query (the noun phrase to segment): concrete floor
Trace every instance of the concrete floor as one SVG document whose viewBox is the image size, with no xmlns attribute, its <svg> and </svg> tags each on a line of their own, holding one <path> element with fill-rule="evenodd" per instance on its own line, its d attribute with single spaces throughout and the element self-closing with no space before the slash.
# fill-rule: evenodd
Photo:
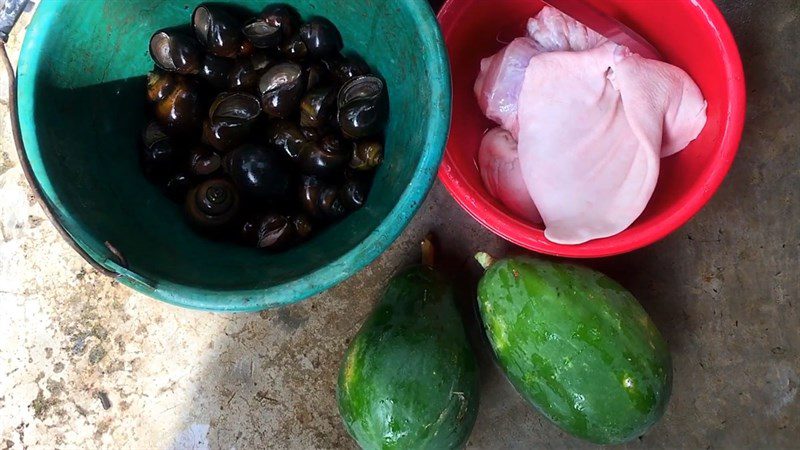
<svg viewBox="0 0 800 450">
<path fill-rule="evenodd" d="M 336 371 L 344 349 L 393 271 L 417 258 L 416 241 L 428 230 L 437 230 L 453 267 L 475 279 L 479 273 L 468 257 L 479 249 L 502 254 L 510 247 L 468 218 L 438 183 L 409 228 L 391 249 L 361 273 L 332 290 L 290 308 L 248 315 L 220 315 L 182 310 L 148 299 L 92 271 L 58 236 L 35 203 L 22 177 L 9 136 L 8 113 L 0 110 L 0 421 L 0 449 L 43 448 L 220 448 L 354 448 L 340 423 L 334 399 Z M 800 3 L 796 0 L 726 0 L 719 3 L 740 44 L 748 81 L 748 121 L 739 156 L 719 193 L 693 221 L 662 242 L 635 253 L 593 263 L 633 290 L 669 341 L 674 363 L 674 394 L 664 419 L 629 448 L 800 448 L 800 260 L 800 137 Z M 562 433 L 527 406 L 492 365 L 476 333 L 473 337 L 482 360 L 481 411 L 468 448 L 581 448 L 589 446 Z M 9 43 L 15 60 L 29 13 Z"/>
</svg>

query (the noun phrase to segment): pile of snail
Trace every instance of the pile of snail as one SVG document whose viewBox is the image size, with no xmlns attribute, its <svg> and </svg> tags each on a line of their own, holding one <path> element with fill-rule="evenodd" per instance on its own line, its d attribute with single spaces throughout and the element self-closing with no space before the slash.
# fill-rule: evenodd
<svg viewBox="0 0 800 450">
<path fill-rule="evenodd" d="M 168 197 L 183 204 L 188 221 L 207 236 L 272 250 L 284 250 L 309 238 L 313 233 L 363 206 L 372 183 L 374 171 L 383 159 L 383 133 L 388 113 L 388 96 L 385 84 L 358 55 L 342 55 L 343 41 L 335 25 L 323 17 L 314 17 L 303 23 L 296 10 L 285 4 L 268 5 L 258 16 L 240 21 L 241 12 L 214 4 L 203 4 L 193 10 L 190 29 L 163 29 L 152 35 L 148 49 L 155 65 L 147 80 L 147 100 L 152 119 L 144 130 L 140 161 L 145 175 L 160 186 Z"/>
</svg>

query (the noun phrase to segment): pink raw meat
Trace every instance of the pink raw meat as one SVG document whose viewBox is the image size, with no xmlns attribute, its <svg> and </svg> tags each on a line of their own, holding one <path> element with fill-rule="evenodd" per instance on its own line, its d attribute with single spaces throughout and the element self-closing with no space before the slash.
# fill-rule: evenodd
<svg viewBox="0 0 800 450">
<path fill-rule="evenodd" d="M 662 132 L 666 135 L 665 150 L 670 152 L 676 145 L 694 140 L 704 123 L 704 103 L 699 91 L 689 88 L 695 84 L 683 71 L 667 64 L 628 55 L 623 48 L 609 42 L 588 51 L 543 53 L 533 57 L 526 72 L 519 98 L 519 159 L 529 194 L 534 199 L 546 226 L 545 235 L 551 241 L 563 244 L 576 244 L 616 234 L 629 227 L 643 211 L 653 192 L 659 172 L 659 157 L 662 152 Z M 696 109 L 702 103 L 702 112 Z"/>
<path fill-rule="evenodd" d="M 484 114 L 510 132 L 515 138 L 518 134 L 517 105 L 520 90 L 523 82 L 525 71 L 532 57 L 542 52 L 559 51 L 580 51 L 595 47 L 606 41 L 606 39 L 568 16 L 553 8 L 545 6 L 536 17 L 529 19 L 527 26 L 529 37 L 517 38 L 493 56 L 482 60 L 479 75 L 474 86 L 475 95 Z"/>
<path fill-rule="evenodd" d="M 531 58 L 538 52 L 533 45 L 533 41 L 527 38 L 517 38 L 499 52 L 491 57 L 483 59 L 481 63 L 481 71 L 474 86 L 475 93 L 480 107 L 486 117 L 496 122 L 516 136 L 517 124 L 517 100 L 527 66 Z"/>
<path fill-rule="evenodd" d="M 509 132 L 499 127 L 497 127 L 487 132 L 483 138 L 478 155 L 479 168 L 483 183 L 492 196 L 497 199 L 519 217 L 535 223 L 541 223 L 541 217 L 533 201 L 528 193 L 519 163 L 517 151 L 517 143 Z"/>
<path fill-rule="evenodd" d="M 594 48 L 606 42 L 606 38 L 556 9 L 546 5 L 536 16 L 530 19 L 527 24 L 527 34 L 536 42 L 536 47 L 540 52 L 563 51 L 581 51 Z"/>
<path fill-rule="evenodd" d="M 615 56 L 614 70 L 610 78 L 615 87 L 621 92 L 623 103 L 627 111 L 633 111 L 628 116 L 630 122 L 637 129 L 659 129 L 663 124 L 663 131 L 660 152 L 662 158 L 678 152 L 684 148 L 699 135 L 706 122 L 706 110 L 707 104 L 699 88 L 683 70 L 667 63 L 643 58 L 636 54 L 631 54 L 626 47 L 618 47 Z"/>
</svg>

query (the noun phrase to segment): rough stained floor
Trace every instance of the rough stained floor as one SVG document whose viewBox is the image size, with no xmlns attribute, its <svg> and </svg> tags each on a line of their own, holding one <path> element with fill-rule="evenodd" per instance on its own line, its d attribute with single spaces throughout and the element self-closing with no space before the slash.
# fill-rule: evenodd
<svg viewBox="0 0 800 450">
<path fill-rule="evenodd" d="M 35 202 L 22 177 L 11 140 L 7 108 L 0 109 L 0 448 L 112 448 L 135 449 L 184 448 L 354 448 L 340 423 L 333 397 L 339 358 L 392 272 L 417 258 L 416 241 L 428 230 L 438 231 L 454 270 L 475 280 L 479 272 L 468 256 L 480 249 L 501 253 L 509 247 L 470 219 L 437 183 L 411 226 L 387 253 L 353 278 L 323 294 L 290 308 L 247 315 L 220 315 L 182 310 L 148 299 L 92 271 L 58 236 Z M 641 301 L 670 342 L 675 367 L 673 396 L 664 420 L 628 448 L 799 448 L 800 438 L 800 170 L 800 5 L 797 0 L 724 0 L 719 3 L 741 47 L 748 83 L 747 124 L 739 156 L 719 193 L 694 220 L 666 240 L 635 253 L 594 263 L 627 286 Z M 528 407 L 491 364 L 484 347 L 480 347 L 483 383 L 480 414 L 468 447 L 478 449 L 581 448 L 589 446 L 565 435 Z M 15 61 L 29 16 L 28 12 L 9 43 Z M 460 300 L 472 302 L 469 291 Z"/>
</svg>

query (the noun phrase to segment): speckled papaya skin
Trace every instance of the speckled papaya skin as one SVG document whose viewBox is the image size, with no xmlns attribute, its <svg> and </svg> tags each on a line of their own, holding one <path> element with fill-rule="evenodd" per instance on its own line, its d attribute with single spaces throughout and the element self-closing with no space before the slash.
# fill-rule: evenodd
<svg viewBox="0 0 800 450">
<path fill-rule="evenodd" d="M 605 275 L 583 267 L 523 257 L 500 260 L 489 267 L 479 283 L 478 296 L 480 313 L 497 361 L 520 394 L 553 422 L 572 435 L 600 444 L 622 443 L 640 436 L 662 416 L 671 393 L 672 374 L 671 359 L 666 343 L 649 317 L 630 292 Z"/>
<path fill-rule="evenodd" d="M 428 266 L 415 266 L 402 272 L 391 280 L 381 300 L 349 346 L 340 369 L 337 392 L 339 410 L 347 430 L 363 449 L 452 449 L 464 447 L 475 421 L 478 408 L 478 368 L 453 298 L 452 288 L 444 278 Z"/>
</svg>

